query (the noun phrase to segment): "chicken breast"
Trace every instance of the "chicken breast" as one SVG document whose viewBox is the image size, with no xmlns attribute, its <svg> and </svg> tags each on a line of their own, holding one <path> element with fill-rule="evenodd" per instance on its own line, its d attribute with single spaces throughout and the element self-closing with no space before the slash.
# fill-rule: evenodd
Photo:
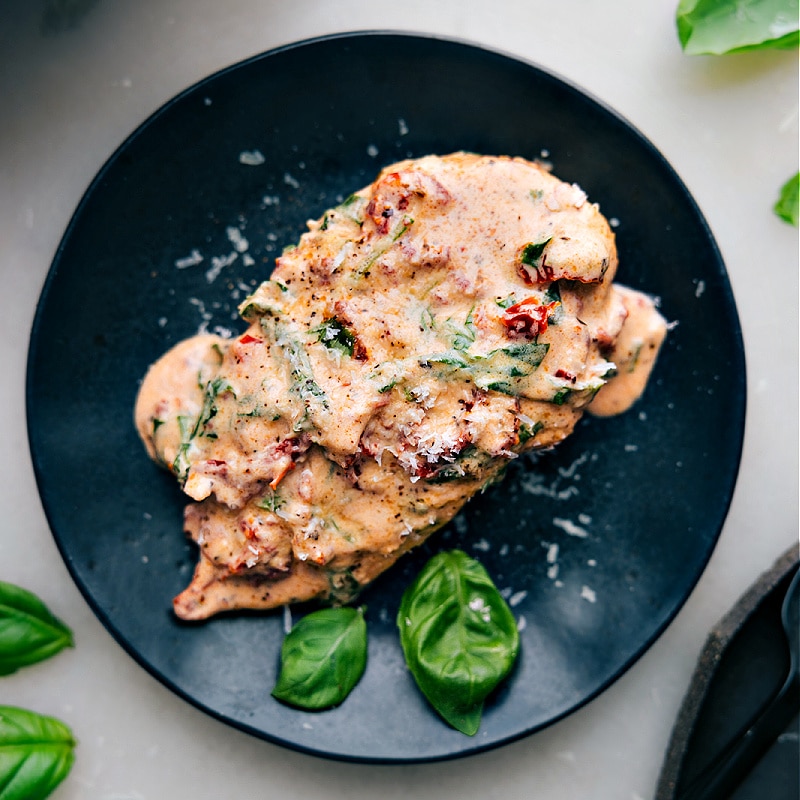
<svg viewBox="0 0 800 800">
<path fill-rule="evenodd" d="M 579 187 L 562 182 L 539 165 L 518 158 L 455 154 L 400 162 L 384 169 L 375 182 L 310 224 L 298 245 L 278 257 L 274 272 L 239 309 L 249 328 L 233 340 L 203 334 L 178 344 L 151 367 L 142 384 L 134 413 L 138 431 L 151 457 L 173 472 L 191 501 L 185 512 L 185 530 L 200 548 L 193 582 L 173 601 L 178 617 L 197 620 L 231 609 L 264 609 L 312 599 L 346 603 L 407 551 L 449 521 L 472 495 L 501 477 L 507 464 L 527 450 L 554 446 L 566 437 L 591 403 L 603 414 L 624 412 L 642 391 L 667 327 L 648 296 L 612 284 L 618 263 L 614 238 L 607 221 Z"/>
</svg>

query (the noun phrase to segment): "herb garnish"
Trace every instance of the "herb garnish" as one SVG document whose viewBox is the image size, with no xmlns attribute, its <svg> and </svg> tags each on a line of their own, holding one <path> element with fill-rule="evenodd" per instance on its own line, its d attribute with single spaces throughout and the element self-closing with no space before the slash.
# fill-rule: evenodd
<svg viewBox="0 0 800 800">
<path fill-rule="evenodd" d="M 741 0 L 680 0 L 676 14 L 676 22 L 679 40 L 685 53 L 692 55 L 720 55 L 769 48 L 786 49 L 797 47 L 800 42 L 800 32 L 798 22 L 798 5 L 796 0 L 764 0 L 745 2 Z"/>
<path fill-rule="evenodd" d="M 551 401 L 556 405 L 562 405 L 565 403 L 572 392 L 572 389 L 568 388 L 562 388 L 556 392 Z"/>
<path fill-rule="evenodd" d="M 49 611 L 43 602 L 33 594 L 12 584 L 0 581 L 0 675 L 8 675 L 21 668 L 49 658 L 65 648 L 74 646 L 72 634 L 69 628 Z"/>
<path fill-rule="evenodd" d="M 519 650 L 519 635 L 513 615 L 483 566 L 458 549 L 434 556 L 403 595 L 397 618 L 397 624 L 406 661 L 419 688 L 440 716 L 449 724 L 464 734 L 473 735 L 478 731 L 485 699 L 511 671 Z"/>
<path fill-rule="evenodd" d="M 68 774 L 74 761 L 74 748 L 76 743 L 71 731 L 64 723 L 52 717 L 40 715 L 28 710 L 11 706 L 0 706 L 0 793 L 0 797 L 10 800 L 45 800 Z"/>
<path fill-rule="evenodd" d="M 405 216 L 400 219 L 392 230 L 382 239 L 378 245 L 373 248 L 372 252 L 357 269 L 353 270 L 351 277 L 358 279 L 368 276 L 370 270 L 377 260 L 389 251 L 394 243 L 404 235 L 410 228 L 413 224 L 414 220 L 410 217 Z"/>
<path fill-rule="evenodd" d="M 476 339 L 477 332 L 473 320 L 474 306 L 468 313 L 466 318 L 463 324 L 449 318 L 445 321 L 445 325 L 452 337 L 452 347 L 458 351 L 467 350 Z"/>
<path fill-rule="evenodd" d="M 439 365 L 454 371 L 466 371 L 471 374 L 476 386 L 481 389 L 498 391 L 512 396 L 517 394 L 517 379 L 526 377 L 538 368 L 549 350 L 549 343 L 523 342 L 494 350 L 485 355 L 468 353 L 454 348 L 422 358 L 419 363 L 424 367 Z"/>
<path fill-rule="evenodd" d="M 774 211 L 779 218 L 797 227 L 798 225 L 798 209 L 799 205 L 798 190 L 800 187 L 800 172 L 787 181 L 781 188 L 779 198 L 774 207 Z"/>
<path fill-rule="evenodd" d="M 529 243 L 524 246 L 521 253 L 521 260 L 523 264 L 530 266 L 536 267 L 546 247 L 552 239 L 552 236 L 543 241 L 538 243 Z"/>
<path fill-rule="evenodd" d="M 367 203 L 366 199 L 354 193 L 346 198 L 335 210 L 339 211 L 349 219 L 359 225 L 363 224 L 363 211 Z"/>
<path fill-rule="evenodd" d="M 204 392 L 203 405 L 199 414 L 195 420 L 182 414 L 177 417 L 181 442 L 172 465 L 172 470 L 179 480 L 185 482 L 188 476 L 191 465 L 188 454 L 193 441 L 198 437 L 205 437 L 211 439 L 216 439 L 218 434 L 206 428 L 218 412 L 216 402 L 218 397 L 226 393 L 233 393 L 232 386 L 223 378 L 217 377 L 207 382 Z"/>
<path fill-rule="evenodd" d="M 277 683 L 272 692 L 274 698 L 291 705 L 308 710 L 321 710 L 340 704 L 358 683 L 366 667 L 367 651 L 367 632 L 363 608 L 338 607 L 322 609 L 306 615 L 292 629 L 283 642 L 281 653 L 281 668 Z"/>
<path fill-rule="evenodd" d="M 419 688 L 443 720 L 462 733 L 473 736 L 479 728 L 485 700 L 510 673 L 519 651 L 520 639 L 514 616 L 482 565 L 458 549 L 434 556 L 403 595 L 397 617 L 401 645 L 408 666 Z M 363 608 L 331 607 L 309 613 L 296 623 L 283 641 L 279 675 L 271 695 L 280 701 L 305 710 L 320 711 L 341 704 L 361 679 L 367 662 L 367 628 Z M 348 583 L 344 596 L 354 589 Z"/>
<path fill-rule="evenodd" d="M 289 391 L 300 398 L 306 410 L 306 417 L 312 411 L 312 407 L 318 405 L 325 409 L 328 408 L 327 395 L 315 380 L 310 360 L 306 351 L 302 344 L 287 331 L 284 326 L 275 324 L 276 343 L 283 349 L 290 367 L 290 373 L 293 383 Z"/>
<path fill-rule="evenodd" d="M 531 425 L 525 423 L 521 423 L 518 432 L 519 444 L 522 445 L 535 436 L 544 426 L 542 422 L 537 421 Z"/>
<path fill-rule="evenodd" d="M 0 798 L 11 800 L 45 800 L 68 774 L 74 761 L 75 740 L 69 728 L 57 719 L 15 706 L 0 706 Z M 8 675 L 18 669 L 42 661 L 75 644 L 71 630 L 51 612 L 37 596 L 13 584 L 0 582 L 0 675 Z"/>
<path fill-rule="evenodd" d="M 285 500 L 273 490 L 261 498 L 255 503 L 257 507 L 261 508 L 270 512 L 274 513 L 284 505 Z"/>
<path fill-rule="evenodd" d="M 691 55 L 723 55 L 765 49 L 794 49 L 800 45 L 800 22 L 798 16 L 798 0 L 713 0 L 679 0 L 675 18 L 679 41 L 685 53 Z M 798 226 L 798 173 L 781 187 L 779 198 L 773 207 L 774 214 L 788 223 Z"/>
<path fill-rule="evenodd" d="M 355 334 L 338 319 L 335 316 L 327 319 L 320 325 L 312 329 L 312 333 L 317 337 L 317 341 L 321 343 L 327 348 L 337 350 L 345 354 L 350 357 L 353 357 L 357 341 Z"/>
</svg>

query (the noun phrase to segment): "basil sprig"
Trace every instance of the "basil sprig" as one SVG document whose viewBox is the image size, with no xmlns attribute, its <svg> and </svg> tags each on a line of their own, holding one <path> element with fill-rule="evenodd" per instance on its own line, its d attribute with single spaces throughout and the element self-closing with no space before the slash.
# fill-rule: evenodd
<svg viewBox="0 0 800 800">
<path fill-rule="evenodd" d="M 63 649 L 74 645 L 71 631 L 63 622 L 53 615 L 42 601 L 33 594 L 15 585 L 0 581 L 0 675 L 8 675 L 22 667 L 30 665 L 51 657 Z"/>
<path fill-rule="evenodd" d="M 57 719 L 12 706 L 0 706 L 0 799 L 5 800 L 44 800 L 68 774 L 73 764 L 75 741 L 69 728 Z"/>
<path fill-rule="evenodd" d="M 297 622 L 284 640 L 281 652 L 281 667 L 278 680 L 271 694 L 277 699 L 290 705 L 309 710 L 321 710 L 340 704 L 356 685 L 365 670 L 367 657 L 367 631 L 363 608 L 338 607 L 323 609 L 310 613 Z"/>
<path fill-rule="evenodd" d="M 774 211 L 779 218 L 797 227 L 800 203 L 799 197 L 800 181 L 800 172 L 788 180 L 782 187 L 777 201 L 774 206 Z"/>
<path fill-rule="evenodd" d="M 447 723 L 464 734 L 473 735 L 478 731 L 485 699 L 511 671 L 519 650 L 519 634 L 513 614 L 482 565 L 458 549 L 434 556 L 403 595 L 397 618 L 401 642 L 407 664 L 419 688 L 434 708 Z"/>
<path fill-rule="evenodd" d="M 679 0 L 675 18 L 678 38 L 685 53 L 691 55 L 722 55 L 764 49 L 792 49 L 800 46 L 800 19 L 798 15 L 800 3 L 796 0 Z M 791 177 L 781 188 L 779 198 L 773 206 L 774 214 L 788 223 L 798 226 L 798 176 Z"/>
<path fill-rule="evenodd" d="M 768 48 L 787 49 L 797 47 L 800 42 L 797 0 L 762 0 L 746 2 L 739 0 L 680 0 L 676 14 L 676 22 L 679 40 L 685 53 L 692 55 L 719 55 Z"/>
<path fill-rule="evenodd" d="M 73 765 L 75 741 L 69 728 L 59 720 L 24 709 L 11 706 L 0 706 L 0 800 L 44 800 L 67 775 Z M 31 665 L 48 658 L 75 644 L 71 630 L 53 614 L 37 596 L 18 586 L 0 581 L 0 675 L 8 675 L 23 667 Z"/>
</svg>

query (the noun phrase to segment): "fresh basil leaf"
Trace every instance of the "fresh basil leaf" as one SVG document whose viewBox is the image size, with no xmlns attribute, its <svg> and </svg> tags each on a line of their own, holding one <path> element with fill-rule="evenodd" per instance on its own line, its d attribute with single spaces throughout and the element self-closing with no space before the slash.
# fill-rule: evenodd
<svg viewBox="0 0 800 800">
<path fill-rule="evenodd" d="M 75 740 L 69 728 L 59 720 L 16 707 L 0 706 L 0 800 L 45 800 L 68 774 L 74 761 Z"/>
<path fill-rule="evenodd" d="M 798 226 L 799 203 L 798 194 L 800 187 L 800 172 L 787 181 L 781 188 L 779 198 L 774 207 L 774 212 L 783 220 L 795 226 Z"/>
<path fill-rule="evenodd" d="M 797 47 L 800 42 L 800 32 L 798 22 L 798 0 L 680 0 L 676 14 L 676 21 L 679 40 L 685 53 L 692 55 L 717 55 L 769 48 L 787 49 Z"/>
<path fill-rule="evenodd" d="M 511 671 L 519 650 L 519 635 L 513 614 L 482 565 L 458 549 L 440 553 L 432 558 L 402 597 L 397 619 L 401 642 L 407 664 L 420 690 L 444 720 L 462 733 L 473 735 L 478 731 L 485 699 Z"/>
<path fill-rule="evenodd" d="M 12 584 L 0 581 L 0 675 L 7 675 L 22 667 L 30 665 L 51 657 L 63 649 L 74 645 L 72 632 L 64 623 L 54 616 L 40 599 L 30 592 Z"/>
<path fill-rule="evenodd" d="M 338 607 L 324 609 L 307 614 L 294 626 L 283 642 L 280 675 L 271 696 L 288 704 L 310 710 L 321 710 L 341 703 L 360 680 L 366 666 L 367 652 L 367 631 L 363 608 Z"/>
</svg>

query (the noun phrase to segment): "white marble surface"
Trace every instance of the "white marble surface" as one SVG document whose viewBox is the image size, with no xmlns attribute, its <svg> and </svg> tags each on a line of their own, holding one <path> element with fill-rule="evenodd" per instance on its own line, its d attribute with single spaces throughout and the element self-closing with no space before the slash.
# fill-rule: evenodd
<svg viewBox="0 0 800 800">
<path fill-rule="evenodd" d="M 755 578 L 797 539 L 798 233 L 770 213 L 779 185 L 798 168 L 798 66 L 796 53 L 761 53 L 714 59 L 682 56 L 673 28 L 674 0 L 494 0 L 490 4 L 452 0 L 412 0 L 390 4 L 349 0 L 137 0 L 98 0 L 73 28 L 45 36 L 40 31 L 45 2 L 0 0 L 0 358 L 4 377 L 0 403 L 0 502 L 5 510 L 0 535 L 0 577 L 36 592 L 74 628 L 78 646 L 50 661 L 0 680 L 0 700 L 60 717 L 73 727 L 79 742 L 74 770 L 55 795 L 58 800 L 258 797 L 313 798 L 536 798 L 540 800 L 646 800 L 652 796 L 675 715 L 707 632 Z M 660 148 L 696 197 L 721 247 L 741 310 L 748 361 L 748 414 L 744 456 L 735 498 L 716 552 L 687 605 L 653 648 L 609 690 L 573 716 L 525 740 L 478 757 L 435 765 L 393 767 L 338 764 L 284 750 L 228 728 L 179 700 L 129 658 L 101 626 L 73 584 L 56 549 L 39 502 L 27 447 L 24 411 L 24 380 L 27 339 L 38 295 L 67 220 L 96 171 L 126 135 L 167 99 L 210 72 L 277 45 L 333 31 L 394 28 L 456 36 L 519 55 L 571 80 L 619 111 Z"/>
</svg>

